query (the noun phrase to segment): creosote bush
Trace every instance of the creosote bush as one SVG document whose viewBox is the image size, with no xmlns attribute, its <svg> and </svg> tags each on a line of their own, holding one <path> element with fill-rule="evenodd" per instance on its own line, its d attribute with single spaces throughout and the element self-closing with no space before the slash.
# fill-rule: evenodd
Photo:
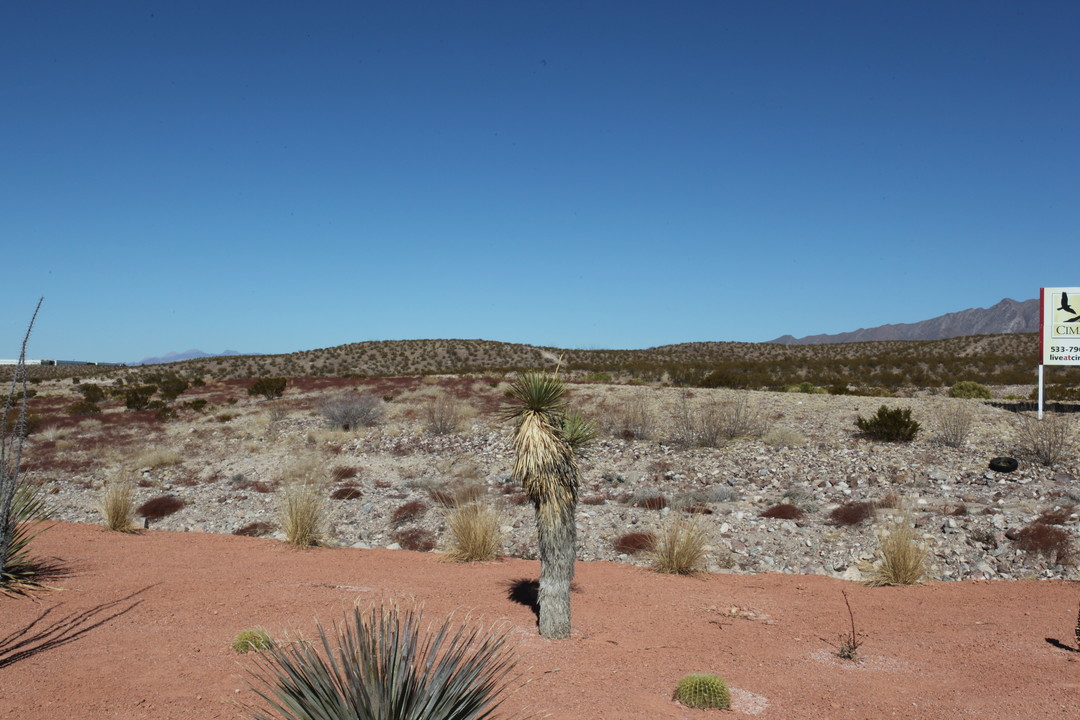
<svg viewBox="0 0 1080 720">
<path fill-rule="evenodd" d="M 285 390 L 287 383 L 287 379 L 283 377 L 275 377 L 273 378 L 261 378 L 256 380 L 248 387 L 247 392 L 249 396 L 260 396 L 267 400 L 281 397 Z"/>
<path fill-rule="evenodd" d="M 1076 445 L 1075 428 L 1071 416 L 1058 413 L 1045 413 L 1043 419 L 1039 420 L 1035 415 L 1020 413 L 1015 418 L 1013 428 L 1013 440 L 1017 454 L 1030 459 L 1042 465 L 1049 467 L 1056 465 L 1074 453 Z"/>
<path fill-rule="evenodd" d="M 451 538 L 446 554 L 452 560 L 459 562 L 469 562 L 490 561 L 496 559 L 502 546 L 501 518 L 499 513 L 493 506 L 471 503 L 452 509 L 447 515 L 446 521 L 450 531 Z"/>
<path fill-rule="evenodd" d="M 948 403 L 936 409 L 933 419 L 936 440 L 942 444 L 951 447 L 958 448 L 964 445 L 971 433 L 974 421 L 974 412 L 971 406 L 965 403 Z"/>
<path fill-rule="evenodd" d="M 897 408 L 891 409 L 882 404 L 875 416 L 867 419 L 859 415 L 856 420 L 856 425 L 865 437 L 876 440 L 891 442 L 910 442 L 914 439 L 920 428 L 920 424 L 911 418 L 911 408 Z"/>
<path fill-rule="evenodd" d="M 258 693 L 269 709 L 248 708 L 255 720 L 269 720 L 274 714 L 292 720 L 350 720 L 356 718 L 377 718 L 381 720 L 481 720 L 491 717 L 501 703 L 500 695 L 507 687 L 509 674 L 517 662 L 506 648 L 506 633 L 456 623 L 450 617 L 439 626 L 427 630 L 420 610 L 401 610 L 395 605 L 380 606 L 365 613 L 357 606 L 339 629 L 335 624 L 330 633 L 318 625 L 318 642 L 276 643 L 256 656 Z"/>
<path fill-rule="evenodd" d="M 708 539 L 704 526 L 693 516 L 676 515 L 668 521 L 661 530 L 651 553 L 653 570 L 664 573 L 690 575 L 705 571 L 705 549 Z"/>
<path fill-rule="evenodd" d="M 373 425 L 382 419 L 384 412 L 383 401 L 374 395 L 369 393 L 345 394 L 323 400 L 318 406 L 318 410 L 326 420 L 328 427 L 348 431 L 364 426 Z"/>
<path fill-rule="evenodd" d="M 948 392 L 949 397 L 955 398 L 978 399 L 991 399 L 992 395 L 990 389 L 986 386 L 973 381 L 961 381 L 952 386 Z"/>
</svg>

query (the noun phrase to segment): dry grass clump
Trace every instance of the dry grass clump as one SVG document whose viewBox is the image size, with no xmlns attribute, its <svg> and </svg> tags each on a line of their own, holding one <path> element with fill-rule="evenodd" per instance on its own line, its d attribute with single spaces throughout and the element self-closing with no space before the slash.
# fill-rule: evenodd
<svg viewBox="0 0 1080 720">
<path fill-rule="evenodd" d="M 833 524 L 842 525 L 856 525 L 868 519 L 874 515 L 874 507 L 873 503 L 852 501 L 844 504 L 832 510 L 829 514 L 829 519 Z"/>
<path fill-rule="evenodd" d="M 287 543 L 297 546 L 316 546 L 325 542 L 326 506 L 326 493 L 321 483 L 310 481 L 294 481 L 286 484 L 282 492 L 279 510 L 283 532 Z"/>
<path fill-rule="evenodd" d="M 924 579 L 927 571 L 928 549 L 916 531 L 909 513 L 905 512 L 895 518 L 888 529 L 883 530 L 877 559 L 871 571 L 867 584 L 871 586 L 884 586 L 913 585 Z"/>
<path fill-rule="evenodd" d="M 449 546 L 446 553 L 450 559 L 459 562 L 471 562 L 495 560 L 502 546 L 501 518 L 499 512 L 493 506 L 472 503 L 455 508 L 448 513 L 446 518 L 451 537 Z"/>
<path fill-rule="evenodd" d="M 231 644 L 231 648 L 236 652 L 242 654 L 253 651 L 262 651 L 270 649 L 273 645 L 271 638 L 266 631 L 260 628 L 250 628 L 242 631 L 237 634 Z"/>
<path fill-rule="evenodd" d="M 970 404 L 966 402 L 951 402 L 938 407 L 932 417 L 932 423 L 935 433 L 936 441 L 949 447 L 960 448 L 965 444 L 972 431 L 975 414 Z"/>
<path fill-rule="evenodd" d="M 155 469 L 179 464 L 182 459 L 179 453 L 170 449 L 155 449 L 143 453 L 136 458 L 134 462 L 134 467 L 143 468 Z"/>
<path fill-rule="evenodd" d="M 622 535 L 615 539 L 613 543 L 613 547 L 617 552 L 625 554 L 634 554 L 644 551 L 651 551 L 655 548 L 656 542 L 656 537 L 654 533 L 648 532 L 635 532 Z"/>
<path fill-rule="evenodd" d="M 1055 465 L 1074 453 L 1076 445 L 1075 429 L 1073 419 L 1068 415 L 1056 413 L 1046 413 L 1041 421 L 1031 414 L 1017 414 L 1013 427 L 1013 440 L 1018 454 L 1048 467 Z"/>
<path fill-rule="evenodd" d="M 133 532 L 138 528 L 134 520 L 134 506 L 133 502 L 135 482 L 131 473 L 125 472 L 107 482 L 103 494 L 101 502 L 98 509 L 103 518 L 103 525 L 107 530 L 119 532 Z"/>
<path fill-rule="evenodd" d="M 762 438 L 763 442 L 771 447 L 796 447 L 805 445 L 807 441 L 805 436 L 799 431 L 783 427 L 776 426 L 769 429 Z"/>
<path fill-rule="evenodd" d="M 656 539 L 655 546 L 651 552 L 652 568 L 658 572 L 673 574 L 692 575 L 705 571 L 705 550 L 708 539 L 706 529 L 696 518 L 678 515 L 664 525 Z"/>
</svg>

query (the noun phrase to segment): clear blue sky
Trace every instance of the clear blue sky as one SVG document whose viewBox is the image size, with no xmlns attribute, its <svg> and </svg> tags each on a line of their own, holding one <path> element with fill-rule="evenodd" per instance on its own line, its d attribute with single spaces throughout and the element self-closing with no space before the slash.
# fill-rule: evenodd
<svg viewBox="0 0 1080 720">
<path fill-rule="evenodd" d="M 12 357 L 37 296 L 46 296 L 29 356 L 124 362 L 191 348 L 279 353 L 367 340 L 458 337 L 586 348 L 637 348 L 702 339 L 758 341 L 925 319 L 948 312 L 1037 296 L 1039 287 L 1080 285 L 1071 263 L 1080 233 L 1080 2 L 874 2 L 614 2 L 218 2 L 78 2 L 6 2 L 0 5 L 0 235 L 2 254 L 0 357 Z"/>
</svg>

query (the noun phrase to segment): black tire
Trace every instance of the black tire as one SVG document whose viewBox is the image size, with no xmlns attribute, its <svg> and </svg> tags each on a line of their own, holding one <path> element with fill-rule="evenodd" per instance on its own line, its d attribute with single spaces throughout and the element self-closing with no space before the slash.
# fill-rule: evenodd
<svg viewBox="0 0 1080 720">
<path fill-rule="evenodd" d="M 1018 462 L 1016 459 L 1009 457 L 994 457 L 989 463 L 989 468 L 997 472 L 1008 473 L 1015 471 L 1018 467 Z"/>
</svg>

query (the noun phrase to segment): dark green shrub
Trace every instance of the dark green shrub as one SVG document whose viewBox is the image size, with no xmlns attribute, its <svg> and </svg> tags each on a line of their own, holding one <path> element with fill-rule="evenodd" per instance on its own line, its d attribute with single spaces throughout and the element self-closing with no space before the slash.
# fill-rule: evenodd
<svg viewBox="0 0 1080 720">
<path fill-rule="evenodd" d="M 507 688 L 507 677 L 517 661 L 505 647 L 506 634 L 466 627 L 455 627 L 449 618 L 438 627 L 427 628 L 419 612 L 392 605 L 374 608 L 365 615 L 358 606 L 330 640 L 324 628 L 318 627 L 319 641 L 274 644 L 257 655 L 261 685 L 256 692 L 271 708 L 294 720 L 306 718 L 332 720 L 352 718 L 378 718 L 382 720 L 478 720 L 491 717 L 502 701 L 497 697 Z M 255 718 L 269 718 L 268 711 L 249 707 Z"/>
<path fill-rule="evenodd" d="M 188 389 L 189 383 L 183 379 L 175 376 L 171 376 L 163 379 L 159 384 L 159 386 L 162 398 L 168 401 L 174 400 L 176 397 Z"/>
<path fill-rule="evenodd" d="M 92 384 L 83 384 L 78 386 L 77 389 L 83 396 L 84 400 L 89 403 L 101 403 L 105 398 L 105 394 L 100 386 L 90 383 Z"/>
<path fill-rule="evenodd" d="M 878 410 L 876 415 L 868 419 L 858 416 L 855 423 L 863 435 L 871 439 L 892 442 L 910 442 L 914 439 L 920 428 L 920 424 L 911 418 L 911 408 L 897 408 L 891 409 L 883 404 Z"/>
<path fill-rule="evenodd" d="M 250 396 L 261 396 L 266 399 L 272 399 L 281 397 L 286 387 L 287 379 L 282 377 L 276 378 L 261 378 L 254 381 L 247 391 Z"/>
<path fill-rule="evenodd" d="M 199 398 L 191 401 L 184 402 L 183 407 L 197 412 L 201 412 L 208 406 L 208 400 Z"/>
<path fill-rule="evenodd" d="M 992 394 L 989 388 L 984 385 L 971 381 L 962 381 L 952 386 L 948 392 L 949 397 L 957 398 L 978 399 L 991 399 Z"/>
<path fill-rule="evenodd" d="M 97 414 L 101 412 L 101 408 L 95 403 L 84 399 L 73 404 L 67 408 L 67 414 L 75 416 L 80 415 L 84 415 Z"/>
<path fill-rule="evenodd" d="M 152 396 L 157 390 L 156 386 L 150 385 L 146 385 L 128 389 L 124 394 L 125 407 L 130 410 L 144 410 L 149 406 Z"/>
</svg>

